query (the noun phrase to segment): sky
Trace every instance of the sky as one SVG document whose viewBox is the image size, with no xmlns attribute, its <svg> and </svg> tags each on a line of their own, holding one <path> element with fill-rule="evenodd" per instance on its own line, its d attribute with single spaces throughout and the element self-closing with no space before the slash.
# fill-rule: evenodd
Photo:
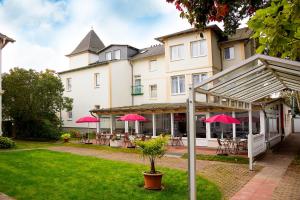
<svg viewBox="0 0 300 200">
<path fill-rule="evenodd" d="M 183 30 L 191 27 L 187 20 L 180 18 L 179 14 L 174 5 L 168 3 L 164 0 L 56 0 L 0 0 L 0 32 L 16 40 L 16 42 L 8 44 L 3 50 L 2 55 L 2 71 L 7 72 L 12 68 L 17 67 L 30 68 L 38 70 L 52 69 L 56 71 L 62 71 L 68 69 L 68 58 L 64 56 L 69 54 L 92 28 L 97 34 L 106 46 L 110 44 L 128 44 L 138 48 L 145 47 L 159 43 L 153 38 L 174 32 Z"/>
</svg>

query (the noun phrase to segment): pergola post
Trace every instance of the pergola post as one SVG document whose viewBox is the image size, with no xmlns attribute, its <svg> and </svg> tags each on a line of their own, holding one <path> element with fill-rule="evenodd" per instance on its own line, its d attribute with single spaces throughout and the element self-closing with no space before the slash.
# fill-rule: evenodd
<svg viewBox="0 0 300 200">
<path fill-rule="evenodd" d="M 249 165 L 249 169 L 252 170 L 253 170 L 253 141 L 252 124 L 252 104 L 250 104 L 250 110 L 248 111 L 249 119 L 249 123 L 248 128 L 249 126 L 248 141 L 248 149 Z"/>
<path fill-rule="evenodd" d="M 152 122 L 153 136 L 154 138 L 156 135 L 156 117 L 155 113 L 152 113 Z"/>
<path fill-rule="evenodd" d="M 174 113 L 170 113 L 171 127 L 171 136 L 174 136 Z"/>
<path fill-rule="evenodd" d="M 236 137 L 236 124 L 233 123 L 232 125 L 233 135 L 233 139 L 237 138 Z M 232 117 L 235 118 L 236 116 L 236 114 L 234 110 L 232 113 Z"/>
<path fill-rule="evenodd" d="M 139 134 L 139 121 L 135 121 L 135 133 L 138 134 Z"/>
<path fill-rule="evenodd" d="M 189 178 L 188 182 L 189 188 L 189 199 L 192 200 L 196 200 L 196 153 L 195 148 L 196 144 L 195 115 L 195 100 L 194 87 L 192 83 L 190 86 L 189 84 L 189 89 L 188 110 L 188 172 Z"/>
<path fill-rule="evenodd" d="M 205 123 L 206 125 L 206 137 L 207 141 L 209 139 L 211 139 L 211 124 L 209 123 Z M 206 113 L 206 119 L 210 117 L 210 113 L 208 113 L 210 112 Z"/>
<path fill-rule="evenodd" d="M 114 116 L 112 115 L 110 115 L 110 133 L 113 134 L 114 126 Z"/>
<path fill-rule="evenodd" d="M 129 122 L 127 121 L 125 121 L 125 133 L 129 133 Z"/>
</svg>

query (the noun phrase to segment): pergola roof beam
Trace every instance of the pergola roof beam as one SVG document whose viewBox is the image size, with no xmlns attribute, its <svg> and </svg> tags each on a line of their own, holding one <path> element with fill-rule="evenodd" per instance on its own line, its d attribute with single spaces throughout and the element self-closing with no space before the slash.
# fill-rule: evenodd
<svg viewBox="0 0 300 200">
<path fill-rule="evenodd" d="M 295 80 L 300 81 L 300 77 L 296 75 L 287 73 L 277 72 L 277 74 L 281 77 L 285 77 L 286 78 Z"/>
<path fill-rule="evenodd" d="M 271 78 L 271 72 L 268 72 L 258 77 L 254 78 L 246 79 L 242 81 L 244 82 L 238 83 L 239 84 L 235 87 L 232 87 L 228 89 L 228 88 L 220 92 L 223 94 L 230 95 L 231 95 L 236 91 L 243 87 L 245 87 L 251 84 L 251 83 L 255 83 L 255 82 L 260 80 L 263 79 L 267 79 L 268 77 Z"/>
<path fill-rule="evenodd" d="M 288 85 L 296 87 L 299 87 L 300 89 L 300 85 L 298 84 L 293 83 L 289 82 L 285 82 L 287 86 Z"/>
<path fill-rule="evenodd" d="M 259 94 L 250 98 L 246 98 L 247 101 L 251 101 L 252 102 L 257 100 L 268 96 L 272 94 L 280 91 L 286 88 L 287 87 L 285 87 L 281 85 L 278 85 L 280 86 L 274 87 Z M 241 99 L 243 99 L 242 97 Z"/>
<path fill-rule="evenodd" d="M 283 77 L 281 77 L 282 80 L 288 82 L 295 83 L 296 84 L 300 84 L 300 80 L 298 81 L 299 80 L 290 79 Z"/>
<path fill-rule="evenodd" d="M 236 95 L 233 96 L 236 98 L 242 98 L 250 95 L 254 95 L 266 88 L 271 88 L 276 86 L 281 85 L 283 86 L 281 82 L 280 82 L 275 78 L 271 83 L 270 81 L 268 85 L 264 85 L 267 83 L 263 82 L 258 85 L 257 85 L 254 87 L 246 88 L 248 89 L 244 91 L 239 93 Z"/>
<path fill-rule="evenodd" d="M 246 86 L 248 87 L 246 89 L 242 89 L 235 92 L 236 93 L 231 94 L 231 96 L 233 96 L 238 97 L 235 95 L 241 96 L 248 93 L 249 91 L 259 88 L 263 87 L 263 86 L 267 81 L 273 83 L 279 81 L 274 77 L 270 78 L 269 80 L 261 81 L 257 83 L 253 83 Z"/>
<path fill-rule="evenodd" d="M 268 90 L 281 86 L 284 87 L 286 86 L 283 86 L 281 82 L 277 81 L 276 83 L 263 87 L 261 87 L 261 88 L 247 94 L 248 95 L 241 96 L 242 98 L 246 98 L 250 97 L 254 95 L 260 94 L 260 93 L 265 91 Z"/>
<path fill-rule="evenodd" d="M 220 83 L 215 86 L 211 89 L 209 89 L 209 91 L 213 91 L 217 90 L 217 89 L 228 85 L 234 83 L 234 82 L 246 77 L 250 75 L 261 71 L 265 69 L 265 66 L 263 65 L 259 65 L 257 66 L 253 68 L 252 68 L 246 72 L 241 75 L 239 74 L 227 81 L 223 82 Z"/>
<path fill-rule="evenodd" d="M 286 68 L 276 66 L 272 65 L 268 65 L 271 66 L 269 67 L 277 71 L 281 72 L 285 72 L 293 74 L 298 75 L 300 76 L 300 71 Z"/>
</svg>

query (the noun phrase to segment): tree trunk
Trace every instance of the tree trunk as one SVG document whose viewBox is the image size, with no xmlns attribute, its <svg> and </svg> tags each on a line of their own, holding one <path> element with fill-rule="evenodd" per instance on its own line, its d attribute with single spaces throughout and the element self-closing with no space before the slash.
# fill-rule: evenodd
<svg viewBox="0 0 300 200">
<path fill-rule="evenodd" d="M 156 173 L 155 166 L 155 162 L 153 158 L 150 158 L 151 168 L 150 172 L 151 174 L 155 174 Z"/>
</svg>

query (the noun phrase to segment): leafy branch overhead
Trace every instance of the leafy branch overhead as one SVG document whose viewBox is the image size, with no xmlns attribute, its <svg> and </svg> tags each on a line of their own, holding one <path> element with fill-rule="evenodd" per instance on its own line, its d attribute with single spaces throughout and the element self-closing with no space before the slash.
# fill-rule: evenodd
<svg viewBox="0 0 300 200">
<path fill-rule="evenodd" d="M 208 23 L 213 22 L 224 22 L 225 34 L 233 34 L 240 24 L 242 20 L 253 15 L 255 11 L 261 8 L 268 6 L 270 0 L 165 0 L 170 3 L 174 3 L 176 7 L 180 12 L 180 16 L 184 18 L 188 19 L 189 23 L 200 29 L 204 29 Z"/>
</svg>

